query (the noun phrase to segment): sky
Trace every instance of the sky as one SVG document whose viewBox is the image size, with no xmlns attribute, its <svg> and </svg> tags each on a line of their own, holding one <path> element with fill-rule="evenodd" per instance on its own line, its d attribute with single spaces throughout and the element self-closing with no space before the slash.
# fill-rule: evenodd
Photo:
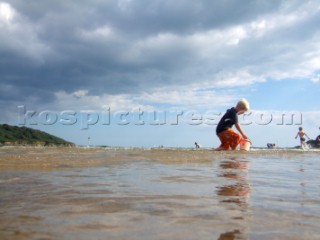
<svg viewBox="0 0 320 240">
<path fill-rule="evenodd" d="M 320 134 L 319 92 L 320 88 L 320 1 L 291 1 L 247 0 L 243 1 L 229 0 L 224 1 L 208 0 L 85 0 L 50 0 L 34 1 L 16 0 L 0 1 L 0 107 L 2 111 L 0 122 L 39 129 L 80 145 L 94 145 L 148 147 L 160 146 L 171 147 L 193 147 L 195 141 L 208 148 L 219 146 L 219 141 L 215 133 L 216 124 L 227 109 L 233 107 L 242 97 L 250 101 L 251 111 L 240 117 L 243 129 L 255 146 L 263 147 L 270 142 L 282 147 L 292 147 L 300 144 L 295 137 L 298 129 L 301 125 L 312 139 Z"/>
</svg>

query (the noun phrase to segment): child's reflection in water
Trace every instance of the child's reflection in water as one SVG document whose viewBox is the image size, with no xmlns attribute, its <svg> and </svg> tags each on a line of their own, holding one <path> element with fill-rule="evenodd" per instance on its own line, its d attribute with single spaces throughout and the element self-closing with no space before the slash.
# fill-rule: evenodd
<svg viewBox="0 0 320 240">
<path fill-rule="evenodd" d="M 226 203 L 235 204 L 240 207 L 239 211 L 240 215 L 237 219 L 241 221 L 245 219 L 244 213 L 246 210 L 248 205 L 248 201 L 250 194 L 251 189 L 246 176 L 247 172 L 249 169 L 249 161 L 243 160 L 232 159 L 223 161 L 219 164 L 220 169 L 218 177 L 225 178 L 226 181 L 222 180 L 227 184 L 217 187 L 217 194 L 222 197 L 221 202 Z M 245 225 L 238 229 L 232 229 L 231 231 L 225 232 L 220 235 L 219 240 L 226 239 L 236 239 L 244 235 L 246 227 Z"/>
<path fill-rule="evenodd" d="M 240 204 L 247 204 L 247 200 L 249 196 L 250 192 L 250 186 L 247 180 L 246 173 L 249 168 L 249 161 L 231 159 L 233 160 L 222 161 L 219 166 L 220 166 L 221 172 L 219 175 L 219 177 L 235 180 L 232 184 L 229 184 L 218 187 L 217 194 L 220 196 L 224 196 L 227 197 L 223 199 L 222 202 L 232 202 Z"/>
</svg>

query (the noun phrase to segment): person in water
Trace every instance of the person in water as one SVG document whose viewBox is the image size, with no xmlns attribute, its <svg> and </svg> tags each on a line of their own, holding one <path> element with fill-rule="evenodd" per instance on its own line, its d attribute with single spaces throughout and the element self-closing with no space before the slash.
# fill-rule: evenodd
<svg viewBox="0 0 320 240">
<path fill-rule="evenodd" d="M 316 139 L 316 143 L 317 147 L 320 147 L 320 135 L 318 135 L 318 137 Z M 319 129 L 320 131 L 320 126 Z"/>
<path fill-rule="evenodd" d="M 315 138 L 314 143 L 315 147 L 320 148 L 320 135 L 318 135 L 316 139 Z M 320 131 L 320 126 L 319 129 Z"/>
<path fill-rule="evenodd" d="M 221 144 L 219 147 L 215 149 L 216 151 L 227 150 L 235 150 L 237 147 L 239 143 L 242 138 L 247 139 L 248 139 L 247 135 L 244 133 L 238 121 L 238 115 L 240 115 L 249 110 L 250 108 L 248 101 L 245 99 L 241 99 L 237 104 L 236 106 L 229 109 L 226 112 L 219 122 L 216 129 L 216 133 L 221 142 Z M 235 131 L 232 128 L 234 124 L 236 128 L 240 134 L 239 134 Z"/>
<path fill-rule="evenodd" d="M 299 135 L 300 140 L 301 148 L 306 147 L 307 147 L 306 142 L 304 141 L 306 141 L 305 137 L 307 137 L 309 139 L 311 138 L 304 132 L 302 127 L 299 127 L 299 130 L 295 138 L 296 140 Z"/>
<path fill-rule="evenodd" d="M 315 146 L 319 148 L 320 146 L 320 135 L 316 138 L 315 142 Z"/>
<path fill-rule="evenodd" d="M 267 145 L 268 149 L 272 149 L 276 148 L 276 144 L 272 143 L 267 143 Z"/>
</svg>

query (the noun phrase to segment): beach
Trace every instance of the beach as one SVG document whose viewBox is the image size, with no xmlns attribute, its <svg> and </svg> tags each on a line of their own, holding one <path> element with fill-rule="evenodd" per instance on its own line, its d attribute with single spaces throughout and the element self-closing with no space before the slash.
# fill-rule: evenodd
<svg viewBox="0 0 320 240">
<path fill-rule="evenodd" d="M 215 152 L 210 150 L 176 149 L 111 148 L 45 147 L 9 147 L 0 149 L 0 239 L 7 239 L 235 239 L 320 239 L 320 186 L 318 178 L 320 167 L 320 152 L 288 149 L 281 149 L 245 151 Z"/>
</svg>

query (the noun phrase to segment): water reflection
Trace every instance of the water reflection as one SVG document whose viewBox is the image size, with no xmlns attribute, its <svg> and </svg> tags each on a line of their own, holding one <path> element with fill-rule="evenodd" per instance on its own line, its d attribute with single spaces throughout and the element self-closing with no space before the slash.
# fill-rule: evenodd
<svg viewBox="0 0 320 240">
<path fill-rule="evenodd" d="M 304 178 L 305 174 L 305 168 L 303 164 L 300 164 L 299 171 L 301 174 L 300 179 L 299 183 L 300 181 L 301 191 L 301 207 L 304 208 L 304 204 L 307 198 L 306 186 L 306 182 Z"/>
<path fill-rule="evenodd" d="M 219 163 L 218 177 L 225 179 L 220 182 L 225 183 L 221 186 L 218 186 L 216 193 L 220 198 L 220 202 L 224 204 L 227 209 L 231 209 L 234 213 L 231 218 L 229 222 L 234 222 L 239 227 L 223 233 L 220 235 L 219 240 L 228 239 L 239 239 L 245 238 L 246 231 L 248 232 L 246 224 L 246 214 L 249 202 L 249 198 L 251 190 L 251 188 L 247 178 L 247 173 L 249 170 L 249 161 L 245 160 L 239 160 L 235 158 L 224 160 Z"/>
<path fill-rule="evenodd" d="M 239 239 L 239 235 L 240 236 L 243 234 L 238 230 L 236 228 L 236 230 L 229 232 L 223 233 L 219 236 L 218 240 L 230 240 Z"/>
<path fill-rule="evenodd" d="M 221 177 L 226 178 L 230 184 L 219 186 L 217 190 L 217 195 L 225 197 L 220 201 L 225 202 L 233 202 L 244 207 L 246 207 L 248 203 L 248 200 L 250 192 L 250 186 L 247 179 L 247 173 L 249 169 L 249 161 L 244 160 L 229 159 L 231 160 L 226 160 L 221 162 L 219 166 L 220 168 L 220 172 L 218 176 Z M 221 181 L 224 182 L 226 181 Z"/>
</svg>

